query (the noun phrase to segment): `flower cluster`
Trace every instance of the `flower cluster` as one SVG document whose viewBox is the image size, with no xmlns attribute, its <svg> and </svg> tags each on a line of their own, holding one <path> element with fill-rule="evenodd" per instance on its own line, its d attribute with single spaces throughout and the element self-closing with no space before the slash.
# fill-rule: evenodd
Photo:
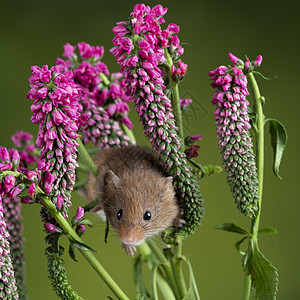
<svg viewBox="0 0 300 300">
<path fill-rule="evenodd" d="M 37 167 L 42 173 L 40 185 L 47 194 L 52 194 L 51 200 L 66 218 L 68 208 L 71 204 L 70 197 L 71 192 L 75 183 L 75 169 L 77 166 L 77 151 L 76 146 L 78 145 L 75 139 L 80 136 L 76 132 L 81 124 L 78 111 L 79 104 L 80 90 L 73 80 L 74 75 L 72 71 L 63 72 L 63 68 L 60 64 L 55 66 L 50 69 L 46 65 L 41 68 L 35 65 L 31 68 L 33 73 L 29 79 L 31 88 L 26 98 L 35 100 L 31 108 L 33 115 L 31 119 L 33 123 L 40 124 L 36 144 L 41 150 L 41 154 Z M 34 195 L 34 186 L 32 192 Z"/>
<path fill-rule="evenodd" d="M 3 211 L 4 211 L 2 203 L 2 191 L 0 195 L 0 282 L 1 280 L 0 289 L 0 299 L 19 299 L 19 295 L 18 295 L 15 276 L 11 257 L 10 253 L 9 234 L 7 230 L 7 225 L 4 219 Z"/>
<path fill-rule="evenodd" d="M 113 147 L 127 146 L 130 142 L 128 137 L 120 128 L 118 122 L 110 118 L 106 110 L 102 107 L 97 106 L 91 101 L 86 101 L 82 106 L 83 113 L 88 116 L 88 123 L 82 126 L 83 141 L 85 144 L 91 141 L 94 145 L 102 149 Z"/>
<path fill-rule="evenodd" d="M 24 166 L 25 167 L 38 161 L 38 158 L 35 153 L 37 149 L 33 143 L 33 138 L 31 134 L 27 132 L 19 131 L 17 131 L 11 138 L 17 149 L 20 155 L 20 167 Z"/>
<path fill-rule="evenodd" d="M 249 120 L 248 109 L 249 103 L 245 97 L 250 94 L 247 89 L 247 79 L 241 68 L 237 64 L 241 61 L 230 53 L 230 58 L 234 64 L 230 69 L 222 65 L 209 73 L 213 88 L 217 89 L 213 97 L 212 103 L 218 107 L 215 112 L 217 128 L 217 136 L 219 140 L 219 145 L 224 166 L 227 173 L 227 179 L 229 183 L 237 205 L 243 214 L 253 217 L 256 213 L 257 209 L 258 193 L 258 183 L 253 146 L 249 132 L 251 126 Z"/>
<path fill-rule="evenodd" d="M 181 143 L 177 133 L 177 129 L 171 107 L 171 102 L 164 92 L 166 88 L 164 85 L 163 72 L 160 68 L 166 61 L 164 48 L 172 48 L 173 53 L 179 55 L 183 53 L 183 49 L 173 34 L 179 32 L 179 27 L 171 23 L 166 30 L 162 30 L 160 24 L 165 22 L 163 16 L 167 10 L 160 5 L 151 8 L 142 4 L 137 4 L 134 8 L 129 22 L 119 22 L 113 30 L 115 37 L 113 41 L 115 46 L 110 50 L 114 55 L 121 66 L 121 72 L 124 73 L 126 84 L 126 93 L 134 102 L 146 135 L 147 135 L 154 148 L 160 155 L 161 162 L 165 168 L 174 178 L 174 183 L 181 206 L 184 211 L 184 217 L 186 224 L 177 232 L 171 232 L 168 242 L 177 242 L 192 233 L 198 226 L 203 216 L 203 201 L 196 179 L 191 172 L 186 162 L 184 153 L 180 150 Z"/>
<path fill-rule="evenodd" d="M 87 143 L 91 141 L 96 146 L 102 148 L 106 148 L 114 146 L 125 146 L 129 144 L 129 139 L 119 127 L 118 120 L 131 129 L 132 124 L 127 115 L 129 111 L 128 100 L 123 88 L 121 78 L 122 74 L 118 73 L 109 75 L 109 71 L 105 64 L 101 61 L 104 51 L 103 46 L 94 47 L 82 42 L 77 44 L 79 53 L 77 57 L 75 53 L 76 46 L 73 46 L 67 43 L 64 47 L 64 51 L 63 55 L 68 60 L 57 59 L 57 63 L 64 66 L 67 69 L 72 69 L 74 73 L 74 81 L 81 87 L 82 93 L 79 103 L 79 112 L 86 118 L 86 122 L 82 125 L 83 142 Z"/>
<path fill-rule="evenodd" d="M 10 246 L 11 256 L 14 268 L 16 281 L 18 289 L 19 294 L 21 298 L 26 299 L 25 272 L 25 265 L 24 250 L 23 243 L 24 245 L 23 231 L 21 209 L 21 205 L 19 197 L 3 197 L 2 201 L 4 218 L 5 222 L 7 226 L 7 230 L 9 234 L 8 239 Z"/>
</svg>

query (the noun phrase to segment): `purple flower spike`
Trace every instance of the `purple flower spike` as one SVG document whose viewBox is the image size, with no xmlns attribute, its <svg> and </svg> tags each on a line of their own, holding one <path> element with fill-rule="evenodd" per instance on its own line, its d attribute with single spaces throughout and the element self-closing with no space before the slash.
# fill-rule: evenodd
<svg viewBox="0 0 300 300">
<path fill-rule="evenodd" d="M 2 199 L 0 196 L 0 261 L 1 269 L 0 267 L 1 289 L 1 295 L 2 299 L 19 299 L 14 271 L 11 257 L 9 240 L 10 236 L 7 230 L 7 225 L 4 219 L 3 211 L 4 212 L 2 203 Z"/>
<path fill-rule="evenodd" d="M 179 39 L 175 34 L 180 30 L 176 24 L 171 24 L 163 31 L 160 25 L 165 22 L 163 17 L 167 10 L 160 5 L 152 8 L 143 4 L 136 4 L 128 22 L 119 22 L 113 30 L 115 37 L 113 41 L 114 46 L 110 51 L 116 58 L 121 67 L 121 71 L 124 75 L 126 93 L 134 103 L 144 129 L 144 133 L 148 138 L 154 149 L 160 156 L 161 163 L 167 172 L 174 177 L 174 185 L 183 210 L 186 223 L 180 230 L 165 236 L 165 240 L 169 243 L 175 243 L 193 233 L 200 223 L 204 213 L 202 196 L 196 179 L 188 168 L 178 135 L 172 108 L 171 100 L 167 96 L 166 86 L 164 84 L 164 72 L 161 65 L 167 61 L 165 55 L 167 51 L 174 61 L 178 61 L 178 68 L 170 65 L 173 79 L 177 81 L 181 80 L 187 71 L 187 65 L 178 58 L 183 52 Z M 134 56 L 134 62 L 131 61 Z"/>
<path fill-rule="evenodd" d="M 83 217 L 84 213 L 84 209 L 82 207 L 78 207 L 75 219 L 75 224 L 77 222 Z"/>
<path fill-rule="evenodd" d="M 212 87 L 217 89 L 213 97 L 212 103 L 217 106 L 215 113 L 217 128 L 217 136 L 219 140 L 219 145 L 224 166 L 227 173 L 227 179 L 238 207 L 243 214 L 254 217 L 257 211 L 258 191 L 258 184 L 256 167 L 252 141 L 249 132 L 251 127 L 248 112 L 249 103 L 245 97 L 250 94 L 247 89 L 247 79 L 240 68 L 235 67 L 236 60 L 231 59 L 234 64 L 229 70 L 227 67 L 222 66 L 210 72 L 209 75 L 212 82 Z"/>
<path fill-rule="evenodd" d="M 48 194 L 51 194 L 51 199 L 54 204 L 58 203 L 63 215 L 67 216 L 68 207 L 71 205 L 70 196 L 76 178 L 75 173 L 77 154 L 76 146 L 78 146 L 76 139 L 80 135 L 76 133 L 80 124 L 79 119 L 79 99 L 82 91 L 74 81 L 74 75 L 72 71 L 64 71 L 64 66 L 60 65 L 56 65 L 49 69 L 46 65 L 41 68 L 36 66 L 32 67 L 33 73 L 29 79 L 31 89 L 28 94 L 27 98 L 35 100 L 31 108 L 33 114 L 31 118 L 33 123 L 40 124 L 40 129 L 37 137 L 36 144 L 41 150 L 41 154 L 36 168 L 41 172 L 40 184 L 42 189 Z M 64 54 L 68 57 L 73 56 L 74 50 L 71 45 L 66 45 Z M 34 186 L 32 185 L 29 191 L 30 196 L 34 196 Z M 64 202 L 60 205 L 62 196 Z"/>
</svg>

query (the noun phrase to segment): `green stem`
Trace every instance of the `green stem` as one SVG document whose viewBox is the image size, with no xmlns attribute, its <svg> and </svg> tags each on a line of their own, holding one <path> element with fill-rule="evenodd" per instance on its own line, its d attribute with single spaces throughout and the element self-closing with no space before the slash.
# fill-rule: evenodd
<svg viewBox="0 0 300 300">
<path fill-rule="evenodd" d="M 157 258 L 161 264 L 162 267 L 165 272 L 166 276 L 171 287 L 177 300 L 181 299 L 177 284 L 176 285 L 176 280 L 173 273 L 172 267 L 170 263 L 170 261 L 168 261 L 166 257 L 158 246 L 154 243 L 149 243 L 149 247 L 150 247 L 153 253 Z"/>
<path fill-rule="evenodd" d="M 180 259 L 180 258 L 182 254 L 182 243 L 179 243 L 179 245 L 174 247 L 176 248 L 174 250 L 175 261 L 173 264 L 173 269 L 175 276 L 177 284 L 179 291 L 180 296 L 182 299 L 186 296 L 187 292 L 186 284 L 185 281 L 182 269 L 182 259 Z"/>
<path fill-rule="evenodd" d="M 171 91 L 171 98 L 173 106 L 173 110 L 176 123 L 178 129 L 178 133 L 181 143 L 181 151 L 185 152 L 184 151 L 185 147 L 184 138 L 182 115 L 179 98 L 180 100 L 178 84 L 173 79 L 172 75 L 171 68 L 173 64 L 173 61 L 167 49 L 165 51 L 165 55 L 168 66 L 166 68 L 166 72 L 168 79 L 168 84 Z M 174 251 L 176 261 L 173 266 L 173 271 L 175 275 L 176 280 L 180 296 L 182 298 L 187 294 L 187 290 L 182 269 L 182 262 L 178 259 L 182 253 L 182 243 L 181 241 Z"/>
<path fill-rule="evenodd" d="M 80 156 L 85 163 L 86 165 L 94 176 L 96 177 L 98 172 L 97 168 L 92 159 L 88 153 L 86 149 L 82 143 L 79 137 L 76 140 L 79 145 L 78 147 L 78 151 L 80 155 Z"/>
<path fill-rule="evenodd" d="M 161 271 L 161 269 L 159 269 L 157 275 L 157 283 L 162 299 L 169 300 L 175 300 L 175 297 L 173 292 Z M 144 258 L 147 265 L 150 271 L 155 266 L 154 262 L 149 259 L 147 259 L 147 257 L 153 255 L 151 250 L 148 245 L 145 242 L 138 246 L 138 249 L 140 253 Z"/>
<path fill-rule="evenodd" d="M 254 96 L 257 116 L 257 164 L 258 180 L 259 184 L 258 185 L 258 194 L 259 198 L 258 203 L 258 210 L 256 215 L 252 223 L 252 227 L 251 231 L 253 239 L 257 240 L 261 210 L 262 199 L 263 189 L 264 164 L 264 123 L 265 123 L 262 105 L 261 99 L 261 95 L 256 81 L 253 73 L 249 73 L 248 76 L 249 81 L 252 87 L 253 92 Z"/>
<path fill-rule="evenodd" d="M 178 83 L 177 83 L 173 80 L 172 75 L 171 68 L 173 64 L 173 61 L 167 49 L 166 49 L 164 55 L 165 53 L 166 61 L 169 67 L 165 67 L 168 80 L 169 87 L 171 90 L 173 109 L 174 115 L 178 129 L 178 134 L 180 138 L 181 142 L 181 149 L 183 152 L 185 147 L 184 142 L 184 135 L 183 128 L 182 115 L 179 98 L 179 92 Z"/>
<path fill-rule="evenodd" d="M 136 143 L 136 140 L 134 135 L 132 131 L 133 130 L 130 130 L 127 126 L 122 123 L 120 123 L 120 126 L 121 128 L 124 132 L 129 138 L 131 142 Z"/>
<path fill-rule="evenodd" d="M 89 263 L 94 269 L 106 284 L 116 296 L 118 299 L 125 300 L 130 300 L 126 295 L 120 288 L 117 284 L 111 277 L 100 263 L 95 257 L 91 251 L 80 249 L 79 250 Z M 84 243 L 82 239 L 79 237 L 66 220 L 57 210 L 55 206 L 49 199 L 47 196 L 40 196 L 39 198 L 45 207 L 49 210 L 51 214 L 55 219 L 66 234 L 76 241 L 81 242 L 79 243 Z"/>
<path fill-rule="evenodd" d="M 256 215 L 252 220 L 251 229 L 251 239 L 249 242 L 248 251 L 251 251 L 252 244 L 257 243 L 259 226 L 261 211 L 262 200 L 263 188 L 264 164 L 264 117 L 260 91 L 255 78 L 254 74 L 252 72 L 247 74 L 248 80 L 251 85 L 255 102 L 255 107 L 257 116 L 257 120 L 256 124 L 257 132 L 256 138 L 257 144 L 257 161 L 258 183 L 258 197 L 259 197 L 257 205 L 258 209 Z M 243 300 L 249 300 L 251 293 L 251 277 L 246 268 L 245 273 L 244 289 L 243 296 Z"/>
<path fill-rule="evenodd" d="M 106 75 L 102 73 L 99 74 L 99 75 L 103 82 L 106 86 L 109 86 L 110 82 Z"/>
</svg>

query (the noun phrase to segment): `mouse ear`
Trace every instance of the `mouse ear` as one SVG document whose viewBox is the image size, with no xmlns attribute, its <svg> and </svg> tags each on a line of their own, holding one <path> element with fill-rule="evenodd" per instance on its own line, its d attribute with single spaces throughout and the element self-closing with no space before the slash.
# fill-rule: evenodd
<svg viewBox="0 0 300 300">
<path fill-rule="evenodd" d="M 121 180 L 120 179 L 112 170 L 108 170 L 105 174 L 104 180 L 105 182 L 105 184 L 111 184 L 111 183 L 116 187 L 114 188 L 118 188 L 120 185 Z"/>
</svg>

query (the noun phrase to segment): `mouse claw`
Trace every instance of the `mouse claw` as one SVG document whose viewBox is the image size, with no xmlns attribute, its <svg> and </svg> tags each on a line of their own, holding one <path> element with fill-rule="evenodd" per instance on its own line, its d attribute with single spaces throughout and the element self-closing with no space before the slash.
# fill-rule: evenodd
<svg viewBox="0 0 300 300">
<path fill-rule="evenodd" d="M 123 243 L 122 245 L 122 249 L 123 247 L 127 255 L 133 257 L 136 251 L 136 247 L 132 245 L 128 245 Z"/>
<path fill-rule="evenodd" d="M 174 219 L 173 224 L 175 227 L 180 228 L 185 224 L 186 224 L 186 221 L 183 219 L 179 217 L 178 217 Z"/>
</svg>

